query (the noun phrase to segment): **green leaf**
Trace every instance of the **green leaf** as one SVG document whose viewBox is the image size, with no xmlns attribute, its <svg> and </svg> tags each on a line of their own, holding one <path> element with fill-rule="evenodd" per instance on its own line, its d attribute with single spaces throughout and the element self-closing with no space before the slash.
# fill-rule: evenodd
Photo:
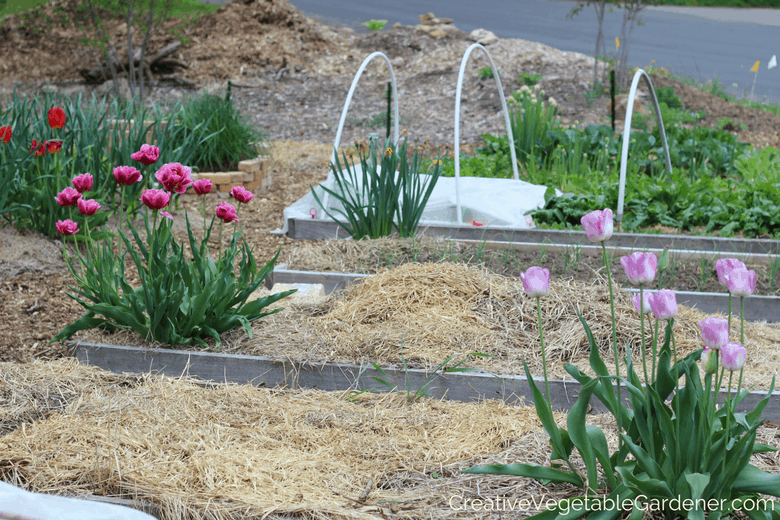
<svg viewBox="0 0 780 520">
<path fill-rule="evenodd" d="M 581 388 L 576 402 L 569 412 L 567 421 L 567 425 L 570 438 L 579 451 L 586 465 L 588 478 L 588 487 L 595 491 L 600 487 L 598 481 L 598 470 L 595 452 L 591 444 L 591 440 L 586 429 L 585 420 L 589 407 L 589 403 L 595 387 L 598 382 L 597 380 L 593 380 Z"/>
<path fill-rule="evenodd" d="M 775 496 L 780 496 L 780 474 L 776 475 L 771 474 L 759 469 L 750 463 L 741 470 L 733 484 L 732 488 L 732 492 L 760 493 Z"/>
<path fill-rule="evenodd" d="M 477 474 L 494 474 L 518 476 L 533 478 L 539 480 L 546 480 L 558 483 L 570 483 L 582 488 L 584 484 L 578 475 L 568 472 L 539 465 L 532 463 L 526 464 L 510 464 L 506 465 L 498 464 L 475 466 L 462 471 L 462 473 Z"/>
</svg>

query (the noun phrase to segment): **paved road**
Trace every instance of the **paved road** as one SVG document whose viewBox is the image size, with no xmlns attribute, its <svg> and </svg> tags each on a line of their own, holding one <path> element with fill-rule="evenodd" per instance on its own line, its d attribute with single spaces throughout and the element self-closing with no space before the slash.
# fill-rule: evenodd
<svg viewBox="0 0 780 520">
<path fill-rule="evenodd" d="M 780 105 L 780 65 L 770 70 L 766 66 L 772 55 L 780 55 L 780 9 L 695 8 L 663 6 L 647 8 L 640 16 L 646 24 L 633 28 L 629 60 L 631 66 L 645 66 L 655 59 L 655 66 L 663 66 L 675 73 L 701 80 L 718 78 L 729 93 L 739 98 L 744 97 L 746 87 L 748 98 Z M 388 19 L 388 27 L 396 22 L 408 25 L 418 24 L 417 15 L 430 11 L 440 16 L 453 18 L 459 28 L 468 31 L 481 27 L 492 31 L 501 38 L 519 38 L 539 42 L 563 50 L 593 55 L 597 29 L 597 22 L 594 7 L 585 7 L 573 20 L 565 17 L 576 2 L 556 0 L 452 0 L 446 3 L 439 0 L 394 0 L 390 2 L 375 0 L 292 0 L 293 4 L 308 15 L 326 22 L 340 23 L 364 30 L 359 23 L 372 19 Z M 608 52 L 616 53 L 614 38 L 620 36 L 624 11 L 616 10 L 605 15 L 604 28 Z M 757 59 L 761 62 L 758 74 L 749 71 Z M 212 3 L 223 3 L 230 0 L 203 0 Z"/>
</svg>

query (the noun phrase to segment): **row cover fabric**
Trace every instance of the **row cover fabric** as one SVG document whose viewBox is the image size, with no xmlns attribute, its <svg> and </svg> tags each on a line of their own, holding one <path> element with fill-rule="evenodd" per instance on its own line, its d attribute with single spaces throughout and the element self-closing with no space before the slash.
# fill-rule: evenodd
<svg viewBox="0 0 780 520">
<path fill-rule="evenodd" d="M 547 186 L 535 185 L 521 180 L 474 177 L 460 177 L 459 186 L 463 226 L 479 225 L 523 229 L 534 228 L 532 217 L 523 215 L 527 211 L 543 207 Z M 420 226 L 433 225 L 457 226 L 456 178 L 452 177 L 439 177 L 421 217 Z M 322 209 L 317 203 L 310 192 L 284 210 L 284 227 L 274 233 L 288 233 L 288 219 L 311 219 L 312 210 L 316 210 L 316 219 L 323 215 Z M 323 185 L 333 191 L 339 192 L 332 170 L 326 181 L 315 188 L 320 201 L 324 201 Z M 341 221 L 346 222 L 345 218 L 335 210 L 343 210 L 343 206 L 330 195 L 327 202 L 329 212 Z M 362 170 L 360 164 L 355 164 L 358 196 L 362 185 Z M 325 220 L 332 221 L 326 214 Z M 346 180 L 352 178 L 346 173 Z M 420 174 L 430 179 L 430 175 Z"/>
</svg>

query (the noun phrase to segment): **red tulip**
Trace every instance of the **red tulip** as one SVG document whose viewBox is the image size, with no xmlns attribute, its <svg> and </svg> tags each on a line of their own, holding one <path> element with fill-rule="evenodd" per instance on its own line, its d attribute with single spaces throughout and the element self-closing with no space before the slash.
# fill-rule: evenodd
<svg viewBox="0 0 780 520">
<path fill-rule="evenodd" d="M 113 169 L 113 174 L 118 184 L 128 186 L 133 184 L 141 180 L 141 173 L 133 167 L 129 166 L 122 166 Z"/>
<path fill-rule="evenodd" d="M 54 107 L 49 110 L 48 114 L 48 118 L 51 128 L 56 129 L 60 129 L 64 127 L 66 121 L 66 117 L 65 113 L 62 108 L 58 107 Z"/>
<path fill-rule="evenodd" d="M 69 236 L 76 234 L 79 230 L 78 228 L 78 224 L 68 219 L 64 221 L 57 221 L 56 226 L 57 230 L 64 235 Z"/>
<path fill-rule="evenodd" d="M 45 154 L 46 148 L 46 141 L 42 141 L 39 145 L 36 140 L 33 140 L 32 143 L 31 147 L 30 152 L 34 152 L 35 157 L 36 156 L 41 156 Z"/>
<path fill-rule="evenodd" d="M 46 142 L 47 146 L 47 149 L 48 153 L 53 154 L 59 153 L 61 150 L 62 145 L 62 141 L 48 141 L 50 142 Z"/>
<path fill-rule="evenodd" d="M 63 207 L 69 207 L 77 204 L 77 201 L 83 196 L 78 191 L 71 187 L 67 187 L 56 196 L 55 200 Z"/>
<path fill-rule="evenodd" d="M 77 203 L 79 212 L 86 216 L 91 216 L 95 214 L 100 207 L 100 205 L 97 201 L 93 199 L 86 200 L 80 198 Z"/>
<path fill-rule="evenodd" d="M 4 127 L 0 127 L 0 141 L 5 142 L 5 143 L 9 142 L 12 136 L 12 128 L 9 126 L 2 126 Z"/>
</svg>

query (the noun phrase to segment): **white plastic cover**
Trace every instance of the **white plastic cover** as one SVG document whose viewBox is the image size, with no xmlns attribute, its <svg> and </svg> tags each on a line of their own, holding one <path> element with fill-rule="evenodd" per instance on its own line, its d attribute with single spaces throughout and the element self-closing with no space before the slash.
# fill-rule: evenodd
<svg viewBox="0 0 780 520">
<path fill-rule="evenodd" d="M 481 225 L 522 229 L 534 228 L 534 223 L 530 216 L 523 215 L 530 210 L 544 206 L 544 195 L 547 187 L 528 183 L 520 180 L 473 177 L 460 177 L 461 202 L 463 214 L 463 226 L 475 226 L 474 222 Z M 457 180 L 453 177 L 439 177 L 420 220 L 420 228 L 429 225 L 440 225 L 457 226 L 457 213 L 455 184 Z M 283 229 L 274 233 L 286 233 L 288 229 L 287 220 L 291 218 L 302 219 L 311 219 L 315 209 L 317 219 L 324 218 L 331 221 L 316 202 L 311 191 L 283 211 L 285 220 Z M 319 198 L 323 200 L 324 191 L 322 185 L 336 192 L 338 187 L 331 171 L 326 181 L 315 189 Z M 345 223 L 345 218 L 333 209 L 343 209 L 340 203 L 330 197 L 327 204 L 329 212 Z M 356 193 L 361 194 L 362 174 L 361 166 L 358 162 L 355 167 L 358 184 Z"/>
<path fill-rule="evenodd" d="M 0 481 L 0 519 L 15 520 L 156 520 L 154 516 L 126 507 L 93 501 L 29 492 Z"/>
</svg>

